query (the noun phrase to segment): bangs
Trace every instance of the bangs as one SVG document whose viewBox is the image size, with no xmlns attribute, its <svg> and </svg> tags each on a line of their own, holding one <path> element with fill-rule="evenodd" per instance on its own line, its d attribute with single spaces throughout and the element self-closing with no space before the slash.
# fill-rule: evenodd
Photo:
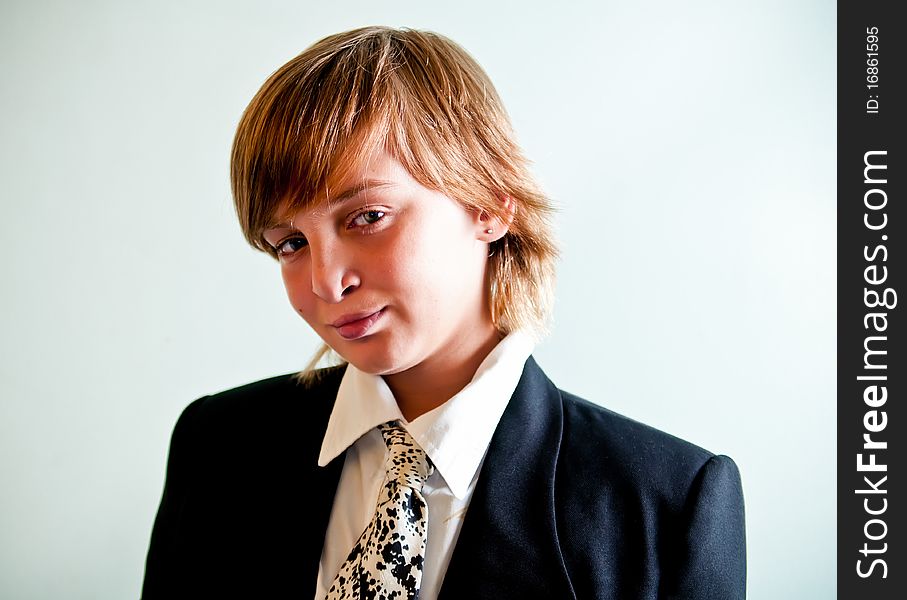
<svg viewBox="0 0 907 600">
<path fill-rule="evenodd" d="M 318 56 L 331 38 L 326 38 L 270 76 L 241 117 L 234 142 L 231 161 L 231 180 L 238 217 L 248 240 L 254 247 L 271 252 L 260 234 L 283 214 L 312 206 L 319 197 L 330 198 L 331 189 L 387 139 L 392 113 L 386 73 L 388 48 L 380 48 L 379 40 L 353 47 L 351 51 Z M 374 65 L 373 69 L 363 68 L 367 64 Z"/>
</svg>

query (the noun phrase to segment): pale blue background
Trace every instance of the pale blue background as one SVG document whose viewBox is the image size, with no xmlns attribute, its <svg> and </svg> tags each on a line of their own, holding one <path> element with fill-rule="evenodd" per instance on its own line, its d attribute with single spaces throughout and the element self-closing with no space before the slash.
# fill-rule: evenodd
<svg viewBox="0 0 907 600">
<path fill-rule="evenodd" d="M 181 409 L 197 396 L 302 367 L 317 342 L 287 304 L 275 263 L 245 246 L 234 218 L 228 186 L 228 151 L 240 112 L 269 73 L 323 35 L 366 24 L 402 25 L 439 30 L 468 48 L 495 80 L 541 181 L 557 203 L 563 250 L 554 333 L 535 355 L 559 386 L 733 458 L 742 470 L 747 508 L 750 598 L 828 599 L 835 595 L 835 40 L 835 3 L 800 1 L 587 2 L 571 4 L 475 1 L 459 2 L 125 2 L 3 2 L 0 9 L 0 180 L 2 184 L 2 356 L 0 374 L 0 598 L 122 599 L 138 597 L 151 524 L 161 492 L 169 433 Z"/>
</svg>

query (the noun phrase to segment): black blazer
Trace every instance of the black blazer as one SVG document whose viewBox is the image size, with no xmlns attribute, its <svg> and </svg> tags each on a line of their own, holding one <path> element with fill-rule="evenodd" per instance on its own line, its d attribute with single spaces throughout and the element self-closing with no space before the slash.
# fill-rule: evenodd
<svg viewBox="0 0 907 600">
<path fill-rule="evenodd" d="M 440 599 L 564 598 L 638 599 L 671 598 L 718 600 L 745 598 L 745 548 L 744 507 L 738 470 L 731 458 L 717 455 L 555 388 L 531 356 L 493 437 L 440 592 Z M 316 461 L 344 367 L 334 367 L 317 384 L 299 385 L 287 374 L 195 400 L 180 416 L 172 437 L 164 492 L 151 537 L 143 589 L 143 598 L 312 598 L 324 537 L 343 462 L 343 454 L 322 469 Z"/>
</svg>

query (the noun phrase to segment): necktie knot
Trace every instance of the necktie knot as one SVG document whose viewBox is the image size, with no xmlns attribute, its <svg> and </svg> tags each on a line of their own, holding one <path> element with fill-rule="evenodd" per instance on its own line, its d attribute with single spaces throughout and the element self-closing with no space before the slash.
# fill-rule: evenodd
<svg viewBox="0 0 907 600">
<path fill-rule="evenodd" d="M 409 433 L 396 420 L 378 426 L 389 452 L 386 465 L 387 476 L 389 480 L 419 491 L 427 479 L 434 471 L 434 467 L 422 448 L 418 446 Z"/>
</svg>

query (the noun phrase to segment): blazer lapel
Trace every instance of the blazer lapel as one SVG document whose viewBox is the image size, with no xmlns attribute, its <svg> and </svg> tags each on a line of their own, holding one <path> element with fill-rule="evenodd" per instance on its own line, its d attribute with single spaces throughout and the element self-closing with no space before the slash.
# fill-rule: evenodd
<svg viewBox="0 0 907 600">
<path fill-rule="evenodd" d="M 342 368 L 325 376 L 324 384 L 318 387 L 322 394 L 320 402 L 315 402 L 311 399 L 306 399 L 306 411 L 317 406 L 318 413 L 312 420 L 313 426 L 307 438 L 313 442 L 306 447 L 303 464 L 310 465 L 310 472 L 308 477 L 304 479 L 306 488 L 303 492 L 307 500 L 302 533 L 298 540 L 303 545 L 300 581 L 316 581 L 327 527 L 345 458 L 345 452 L 338 456 L 324 467 L 319 467 L 317 463 L 321 446 L 342 376 L 345 369 Z"/>
<path fill-rule="evenodd" d="M 560 393 L 530 355 L 525 365 L 522 375 L 492 439 L 439 595 L 440 599 L 521 597 L 570 598 L 574 596 L 557 540 L 554 504 L 554 481 L 563 423 Z"/>
<path fill-rule="evenodd" d="M 335 495 L 344 461 L 345 452 L 323 467 L 315 465 L 312 479 L 312 490 L 321 490 L 320 493 L 308 495 L 310 502 L 306 510 L 307 525 L 304 537 L 300 540 L 304 545 L 301 581 L 316 581 L 327 527 L 332 509 Z"/>
</svg>

